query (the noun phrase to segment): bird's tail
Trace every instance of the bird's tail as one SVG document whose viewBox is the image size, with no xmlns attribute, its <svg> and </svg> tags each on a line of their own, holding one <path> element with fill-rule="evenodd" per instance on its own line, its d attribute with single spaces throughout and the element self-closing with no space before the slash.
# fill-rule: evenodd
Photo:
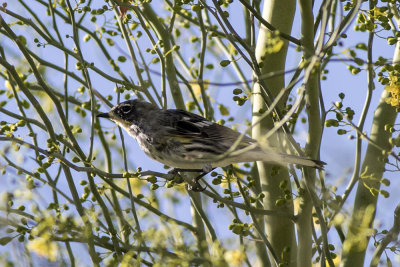
<svg viewBox="0 0 400 267">
<path fill-rule="evenodd" d="M 300 156 L 281 153 L 273 151 L 264 151 L 260 149 L 251 150 L 242 154 L 241 157 L 244 161 L 248 162 L 255 161 L 260 161 L 272 163 L 281 165 L 285 166 L 288 164 L 296 164 L 300 165 L 307 166 L 323 170 L 326 163 L 322 161 Z"/>
<path fill-rule="evenodd" d="M 297 164 L 305 166 L 309 166 L 315 168 L 323 170 L 326 163 L 322 161 L 296 155 L 282 154 L 279 153 L 279 154 L 282 158 L 284 162 L 285 161 L 289 164 Z"/>
</svg>

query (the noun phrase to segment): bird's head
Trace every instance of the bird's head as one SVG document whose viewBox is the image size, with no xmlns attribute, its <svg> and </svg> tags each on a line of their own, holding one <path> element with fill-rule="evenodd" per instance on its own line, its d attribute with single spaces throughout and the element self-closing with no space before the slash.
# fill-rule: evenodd
<svg viewBox="0 0 400 267">
<path fill-rule="evenodd" d="M 158 109 L 158 107 L 150 103 L 140 100 L 136 99 L 134 100 L 130 100 L 126 101 L 114 106 L 109 112 L 105 113 L 101 113 L 96 116 L 102 118 L 107 118 L 111 120 L 117 124 L 125 128 L 133 124 L 137 124 L 140 119 L 144 119 L 147 115 L 150 110 Z"/>
</svg>

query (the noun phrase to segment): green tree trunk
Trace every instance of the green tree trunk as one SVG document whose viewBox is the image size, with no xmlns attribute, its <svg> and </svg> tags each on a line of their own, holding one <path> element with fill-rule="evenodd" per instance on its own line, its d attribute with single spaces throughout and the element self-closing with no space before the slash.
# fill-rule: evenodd
<svg viewBox="0 0 400 267">
<path fill-rule="evenodd" d="M 314 27 L 313 4 L 313 0 L 300 0 L 299 4 L 301 16 L 301 39 L 304 51 L 304 60 L 309 63 L 313 70 L 306 69 L 305 72 L 306 109 L 308 120 L 308 135 L 306 145 L 306 155 L 312 158 L 318 158 L 322 132 L 322 127 L 320 115 L 319 96 L 319 83 L 318 68 L 313 60 L 315 51 L 314 44 Z M 306 267 L 312 265 L 312 248 L 313 244 L 312 235 L 312 215 L 313 205 L 310 193 L 315 191 L 314 185 L 316 179 L 314 170 L 305 173 L 305 176 L 302 181 L 302 188 L 308 188 L 308 193 L 303 195 L 300 200 L 299 217 L 297 224 L 298 246 L 297 259 L 297 266 Z"/>
<path fill-rule="evenodd" d="M 372 231 L 373 224 L 375 217 L 376 208 L 380 187 L 380 180 L 385 170 L 385 163 L 387 156 L 387 152 L 391 150 L 391 146 L 388 141 L 391 136 L 390 131 L 385 130 L 385 125 L 389 124 L 393 125 L 397 115 L 396 109 L 392 106 L 386 103 L 385 99 L 390 96 L 388 91 L 383 91 L 377 108 L 374 114 L 372 127 L 369 136 L 373 143 L 369 143 L 365 155 L 361 170 L 355 199 L 354 206 L 346 240 L 343 246 L 343 251 L 342 258 L 344 267 L 351 266 L 363 266 L 366 251 Z M 397 43 L 394 55 L 393 62 L 399 62 L 400 58 L 400 45 Z"/>
<path fill-rule="evenodd" d="M 296 255 L 295 230 L 293 222 L 289 219 L 271 216 L 264 217 L 266 234 L 274 249 L 276 254 L 280 257 L 282 261 L 290 265 L 294 264 L 294 255 Z M 293 213 L 293 207 L 291 204 L 283 207 L 276 207 L 276 200 L 283 196 L 279 186 L 281 182 L 289 179 L 287 170 L 281 169 L 278 174 L 271 176 L 272 166 L 261 162 L 257 162 L 260 181 L 261 189 L 265 196 L 263 204 L 265 209 L 285 211 L 289 213 Z M 264 1 L 263 12 L 262 17 L 281 32 L 290 34 L 296 6 L 296 1 L 292 0 L 288 1 L 276 0 Z M 257 62 L 263 61 L 262 74 L 285 70 L 285 64 L 287 53 L 288 44 L 285 40 L 285 45 L 278 53 L 268 54 L 264 51 L 268 38 L 267 33 L 270 31 L 265 27 L 261 27 L 257 40 L 256 49 Z M 261 90 L 259 83 L 255 83 L 253 89 L 254 94 L 253 105 L 253 123 L 258 121 L 261 114 L 259 113 L 260 109 L 265 110 L 266 106 L 264 101 L 260 94 Z M 268 117 L 252 129 L 252 136 L 256 139 L 266 134 L 273 126 L 272 118 Z M 269 89 L 275 97 L 284 87 L 284 75 L 280 75 L 266 80 L 265 81 Z M 275 144 L 276 137 L 272 137 L 270 141 Z M 283 253 L 285 248 L 289 248 L 288 252 Z M 282 107 L 283 103 L 281 102 L 278 108 Z"/>
</svg>

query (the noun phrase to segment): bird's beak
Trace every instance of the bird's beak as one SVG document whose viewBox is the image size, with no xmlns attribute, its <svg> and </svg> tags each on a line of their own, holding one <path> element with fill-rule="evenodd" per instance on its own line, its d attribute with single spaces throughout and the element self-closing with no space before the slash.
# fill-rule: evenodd
<svg viewBox="0 0 400 267">
<path fill-rule="evenodd" d="M 99 114 L 95 117 L 101 118 L 105 118 L 110 119 L 110 117 L 109 113 L 101 113 Z"/>
</svg>

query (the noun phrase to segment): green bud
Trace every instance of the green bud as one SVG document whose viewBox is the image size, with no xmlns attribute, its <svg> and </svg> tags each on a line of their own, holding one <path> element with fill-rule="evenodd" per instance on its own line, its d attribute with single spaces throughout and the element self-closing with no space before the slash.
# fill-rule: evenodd
<svg viewBox="0 0 400 267">
<path fill-rule="evenodd" d="M 233 94 L 236 95 L 238 95 L 242 93 L 243 92 L 242 89 L 238 88 L 236 88 L 233 90 Z"/>
<path fill-rule="evenodd" d="M 146 180 L 151 183 L 154 184 L 157 182 L 157 178 L 154 176 L 149 176 Z"/>
<path fill-rule="evenodd" d="M 382 178 L 380 181 L 383 185 L 388 186 L 390 185 L 390 181 L 387 179 L 386 178 Z"/>
<path fill-rule="evenodd" d="M 332 127 L 330 126 L 334 127 L 338 127 L 339 125 L 338 121 L 334 119 L 330 119 L 325 121 L 325 126 L 328 127 Z"/>
<path fill-rule="evenodd" d="M 232 228 L 232 232 L 239 235 L 243 230 L 243 226 L 239 224 L 235 224 Z"/>
<path fill-rule="evenodd" d="M 191 11 L 197 12 L 201 10 L 201 6 L 197 4 L 193 5 L 192 5 L 191 9 L 193 10 Z"/>
<path fill-rule="evenodd" d="M 126 62 L 126 60 L 127 60 L 125 56 L 120 56 L 116 59 L 120 62 Z"/>
<path fill-rule="evenodd" d="M 222 60 L 220 63 L 221 66 L 224 67 L 228 66 L 231 62 L 228 60 Z"/>
<path fill-rule="evenodd" d="M 389 45 L 393 45 L 396 44 L 397 40 L 397 38 L 393 37 L 389 37 L 388 39 L 387 37 L 387 42 Z"/>
<path fill-rule="evenodd" d="M 152 184 L 150 187 L 151 190 L 157 190 L 159 187 L 160 186 L 156 184 Z"/>
<path fill-rule="evenodd" d="M 388 191 L 384 190 L 380 190 L 379 192 L 384 198 L 388 198 L 390 195 Z"/>
<path fill-rule="evenodd" d="M 25 210 L 25 206 L 22 205 L 17 208 L 17 209 L 21 211 L 24 211 Z"/>
<path fill-rule="evenodd" d="M 220 180 L 222 179 L 216 178 L 212 180 L 212 184 L 214 185 L 218 185 L 221 184 L 222 181 Z"/>
</svg>

